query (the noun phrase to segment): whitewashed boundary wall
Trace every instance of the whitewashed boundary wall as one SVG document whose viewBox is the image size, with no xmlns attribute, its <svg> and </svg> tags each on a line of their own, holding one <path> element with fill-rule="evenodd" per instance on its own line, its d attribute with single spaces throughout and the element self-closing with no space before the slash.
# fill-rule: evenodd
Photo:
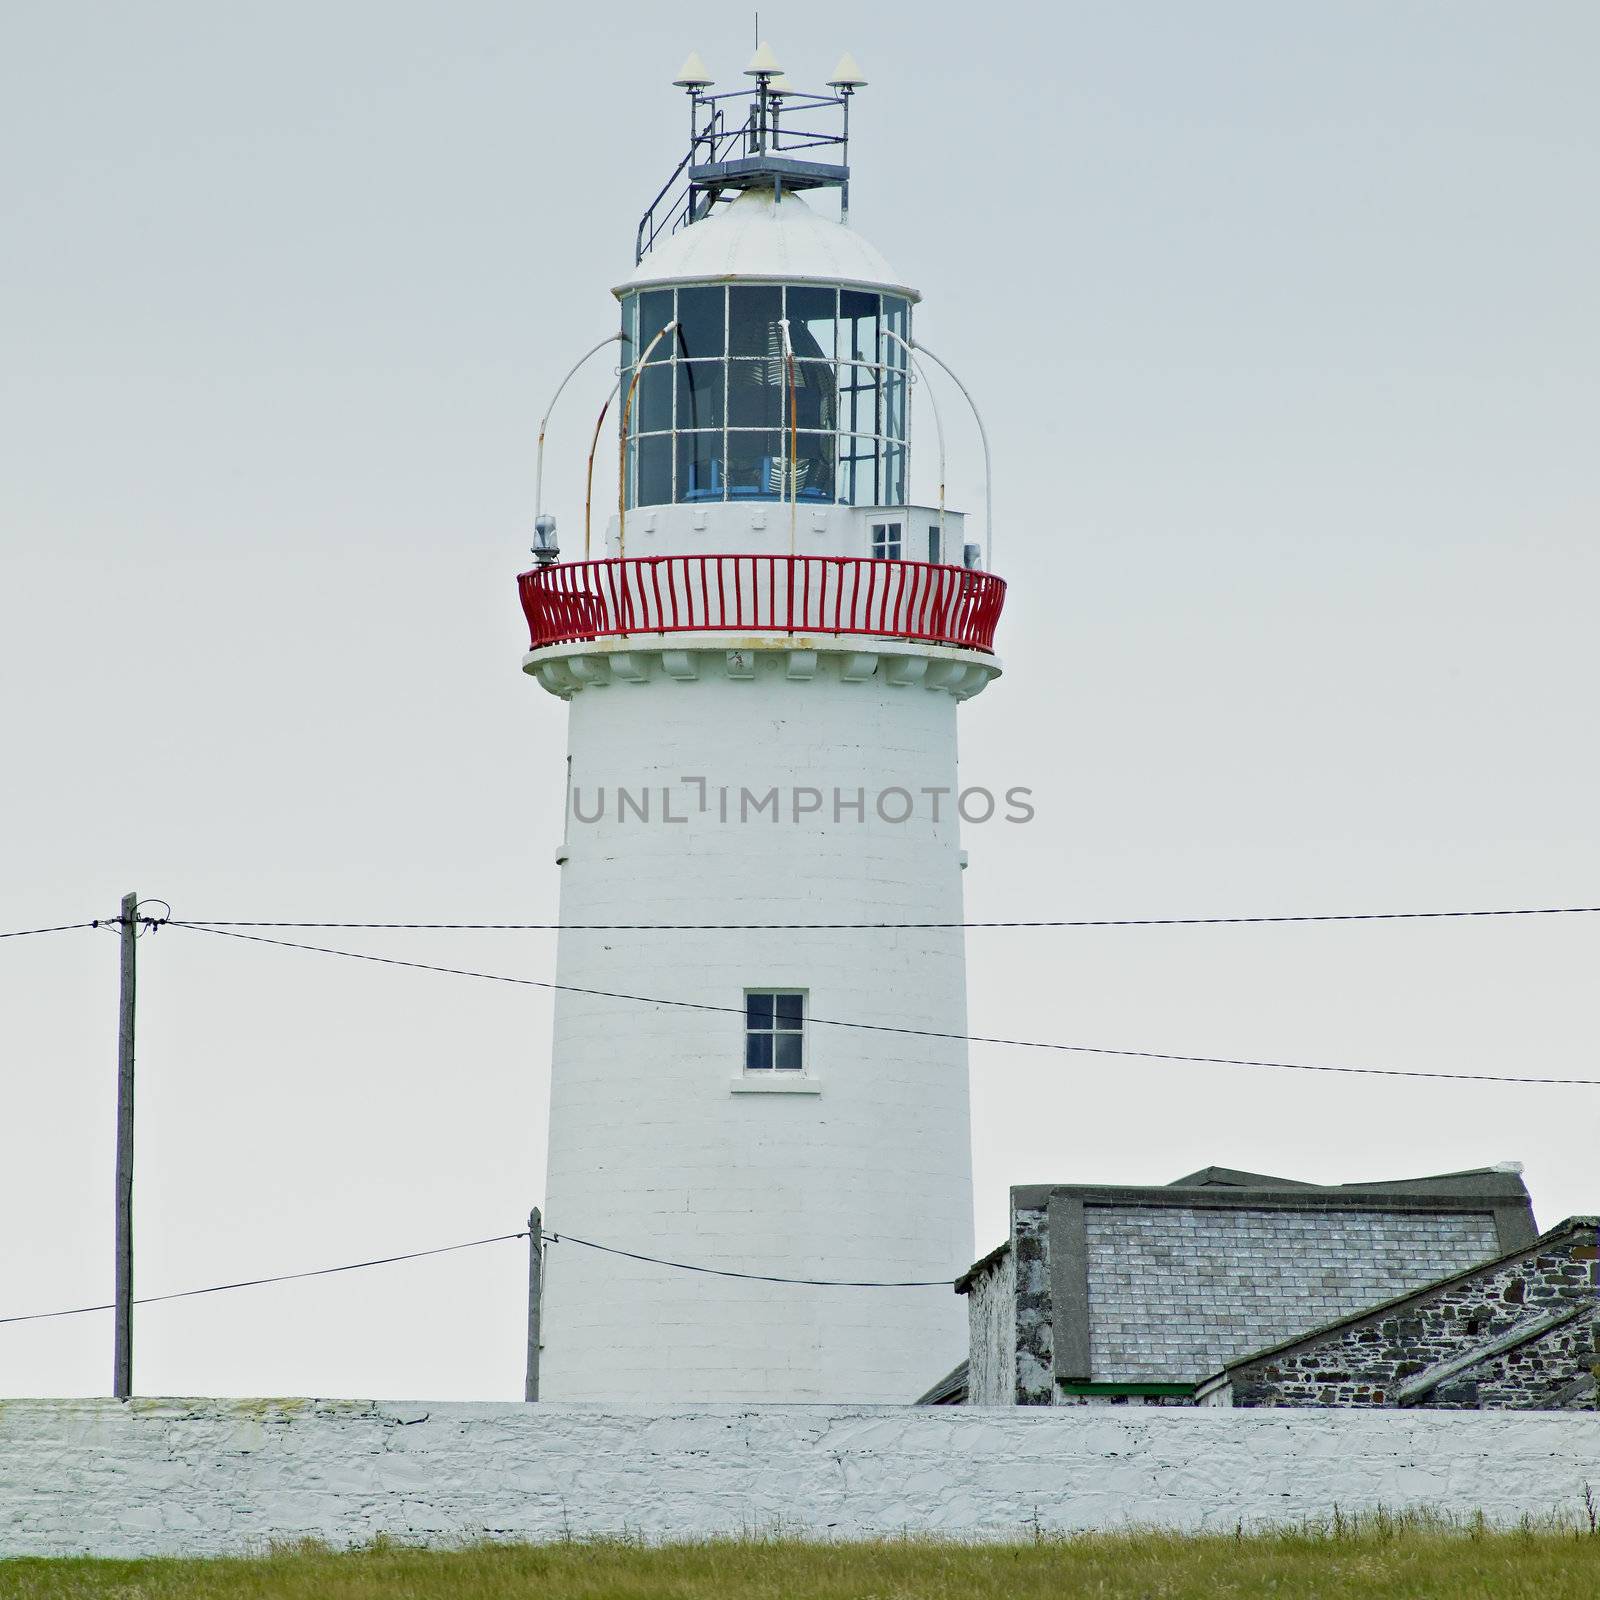
<svg viewBox="0 0 1600 1600">
<path fill-rule="evenodd" d="M 314 1536 L 342 1546 L 379 1535 L 432 1544 L 480 1538 L 537 1540 L 624 1533 L 652 1541 L 780 1530 L 834 1540 L 912 1533 L 975 1540 L 1029 1538 L 1034 1531 L 1153 1527 L 1233 1530 L 1367 1508 L 1424 1506 L 1510 1523 L 1523 1515 L 1580 1515 L 1585 1481 L 1600 1489 L 1600 1414 L 1119 1408 L 703 1407 L 676 1410 L 572 1404 L 413 1404 L 343 1400 L 0 1401 L 0 1554 L 235 1554 L 277 1538 Z"/>
</svg>

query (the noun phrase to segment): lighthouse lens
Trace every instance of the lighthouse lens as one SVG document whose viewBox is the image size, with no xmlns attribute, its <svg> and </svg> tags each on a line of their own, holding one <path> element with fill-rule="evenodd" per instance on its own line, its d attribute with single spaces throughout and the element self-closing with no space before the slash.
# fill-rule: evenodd
<svg viewBox="0 0 1600 1600">
<path fill-rule="evenodd" d="M 728 420 L 730 428 L 761 427 L 776 428 L 782 426 L 785 382 L 784 364 L 781 358 L 776 360 L 735 359 L 729 365 Z"/>
<path fill-rule="evenodd" d="M 779 430 L 730 430 L 727 436 L 729 495 L 733 499 L 783 498 L 784 436 Z"/>
</svg>

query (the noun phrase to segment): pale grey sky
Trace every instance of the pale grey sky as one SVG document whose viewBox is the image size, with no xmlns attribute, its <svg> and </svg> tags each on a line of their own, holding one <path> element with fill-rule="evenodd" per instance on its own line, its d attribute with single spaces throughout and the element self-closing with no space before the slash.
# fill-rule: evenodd
<svg viewBox="0 0 1600 1600">
<path fill-rule="evenodd" d="M 977 392 L 993 433 L 1006 678 L 963 712 L 964 778 L 1037 791 L 1034 824 L 969 830 L 973 918 L 1224 914 L 1600 902 L 1596 685 L 1596 61 L 1600 14 L 1589 2 L 1268 4 L 762 7 L 790 77 L 811 84 L 849 47 L 873 80 L 856 105 L 854 221 L 925 294 L 918 332 Z M 684 106 L 667 80 L 691 46 L 728 82 L 751 49 L 744 9 L 490 3 L 18 4 L 0 47 L 0 513 L 5 757 L 0 928 L 110 914 L 129 886 L 190 916 L 544 920 L 555 916 L 564 709 L 522 676 L 514 580 L 529 541 L 536 418 L 569 361 L 610 328 L 638 214 L 679 156 Z M 540 993 L 234 944 L 172 929 L 141 947 L 139 1289 L 161 1291 L 449 1242 L 517 1227 L 541 1190 L 550 1009 Z M 1354 1065 L 1600 1077 L 1594 1018 L 1600 918 L 1497 922 L 970 935 L 974 1031 L 1138 1048 Z M 1159 1182 L 1210 1161 L 1335 1182 L 1524 1159 L 1541 1222 L 1600 1207 L 1595 1090 L 1351 1079 L 977 1048 L 972 1052 L 979 1250 L 1002 1236 L 1006 1185 L 1030 1180 Z M 524 1256 L 513 1244 L 364 1274 L 148 1309 L 139 1316 L 137 1384 L 143 1391 L 505 1397 L 520 1393 Z M 0 944 L 0 1316 L 108 1295 L 116 945 L 103 931 Z M 0 1328 L 0 1393 L 97 1393 L 109 1380 L 109 1318 Z M 552 971 L 543 935 L 344 935 L 351 947 L 542 978 Z M 590 420 L 609 379 L 598 366 L 572 388 L 552 431 L 547 500 L 574 527 Z M 976 442 L 952 399 L 952 503 L 981 504 Z"/>
</svg>

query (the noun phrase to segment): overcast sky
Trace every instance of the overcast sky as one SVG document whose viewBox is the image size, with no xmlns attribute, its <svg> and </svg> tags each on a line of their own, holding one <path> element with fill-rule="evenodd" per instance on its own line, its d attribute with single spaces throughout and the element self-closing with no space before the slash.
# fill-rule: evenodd
<svg viewBox="0 0 1600 1600">
<path fill-rule="evenodd" d="M 1013 585 L 1000 640 L 1007 676 L 962 711 L 964 781 L 1036 791 L 1034 823 L 969 829 L 968 913 L 979 920 L 1600 904 L 1600 742 L 1596 738 L 1597 59 L 1600 13 L 1591 3 L 1247 3 L 868 8 L 764 5 L 764 28 L 792 79 L 815 85 L 848 47 L 872 80 L 855 107 L 853 221 L 924 294 L 917 330 L 980 397 L 995 445 L 997 566 Z M 691 46 L 731 85 L 753 43 L 742 8 L 340 1 L 239 5 L 12 0 L 0 49 L 0 391 L 4 780 L 0 929 L 110 915 L 130 887 L 190 917 L 547 921 L 555 916 L 565 708 L 524 677 L 514 581 L 530 536 L 536 420 L 565 367 L 610 328 L 638 214 L 679 158 L 685 108 L 668 80 Z M 258 947 L 171 929 L 140 946 L 139 1289 L 146 1294 L 443 1244 L 520 1227 L 543 1182 L 550 1006 L 541 992 Z M 1594 1019 L 1600 917 L 1306 927 L 971 933 L 971 1022 L 978 1033 L 1371 1068 L 1600 1078 Z M 1164 1181 L 1211 1162 L 1330 1182 L 1524 1160 L 1541 1224 L 1600 1207 L 1596 1089 L 1448 1083 L 1150 1063 L 976 1046 L 972 1054 L 979 1251 L 1003 1238 L 1008 1184 Z M 520 1394 L 525 1255 L 514 1245 L 141 1312 L 136 1382 L 143 1391 L 503 1398 Z M 0 1316 L 109 1297 L 117 944 L 104 930 L 0 943 Z M 96 1393 L 110 1381 L 108 1316 L 0 1328 L 0 1393 Z M 342 934 L 344 947 L 539 978 L 553 972 L 547 935 Z M 610 378 L 597 362 L 569 392 L 552 427 L 546 503 L 574 528 L 589 426 Z M 951 398 L 951 503 L 982 505 L 976 439 Z"/>
</svg>

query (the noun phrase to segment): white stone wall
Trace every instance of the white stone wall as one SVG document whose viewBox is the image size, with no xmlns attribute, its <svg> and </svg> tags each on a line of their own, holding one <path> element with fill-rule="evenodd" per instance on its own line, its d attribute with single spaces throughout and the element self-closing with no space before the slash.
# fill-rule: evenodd
<svg viewBox="0 0 1600 1600">
<path fill-rule="evenodd" d="M 270 1539 L 315 1536 L 342 1545 L 382 1535 L 419 1542 L 627 1534 L 653 1541 L 781 1530 L 834 1540 L 907 1533 L 989 1541 L 1131 1525 L 1228 1531 L 1379 1507 L 1426 1506 L 1510 1523 L 1524 1514 L 1578 1516 L 1585 1482 L 1600 1483 L 1600 1414 L 911 1407 L 654 1410 L 559 1405 L 425 1404 L 249 1400 L 0 1401 L 0 1555 L 241 1553 Z"/>
<path fill-rule="evenodd" d="M 1017 1404 L 1016 1297 L 1016 1251 L 1008 1250 L 995 1263 L 974 1277 L 967 1291 L 969 1339 L 968 1405 L 1013 1405 Z"/>
<path fill-rule="evenodd" d="M 694 1275 L 557 1243 L 546 1258 L 542 1394 L 557 1401 L 910 1402 L 966 1351 L 965 1305 L 947 1286 L 972 1260 L 965 980 L 962 905 L 954 693 L 925 681 L 934 667 L 967 671 L 954 651 L 889 656 L 852 649 L 706 649 L 703 636 L 670 665 L 660 650 L 632 653 L 635 681 L 609 671 L 571 696 L 571 796 L 560 904 L 564 924 L 938 922 L 925 930 L 564 931 L 557 979 L 575 989 L 555 996 L 547 1227 L 667 1260 L 792 1278 L 946 1281 L 928 1289 L 813 1288 Z M 950 1034 L 945 1038 L 809 1024 L 806 1075 L 743 1073 L 745 989 L 803 990 L 809 1016 Z M 885 821 L 874 798 L 894 788 L 917 801 L 908 821 Z M 778 791 L 782 815 L 745 813 L 743 791 Z M 650 822 L 618 804 L 618 788 L 653 797 Z M 832 804 L 835 789 L 848 800 L 864 789 L 864 816 Z M 691 1002 L 654 1008 L 604 991 Z M 676 822 L 660 820 L 663 789 Z"/>
</svg>

